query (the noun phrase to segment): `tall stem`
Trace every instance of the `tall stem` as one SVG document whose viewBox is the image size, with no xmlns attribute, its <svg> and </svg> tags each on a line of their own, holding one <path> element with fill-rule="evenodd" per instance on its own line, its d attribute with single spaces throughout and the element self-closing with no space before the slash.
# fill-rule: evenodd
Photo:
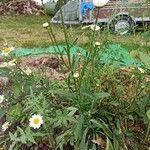
<svg viewBox="0 0 150 150">
<path fill-rule="evenodd" d="M 68 35 L 65 27 L 63 14 L 62 7 L 60 10 L 61 16 L 61 20 L 64 33 L 66 46 L 67 46 L 66 51 L 68 59 L 69 67 L 70 70 L 71 68 L 71 61 L 70 52 L 70 48 L 68 40 Z"/>
<path fill-rule="evenodd" d="M 144 142 L 145 141 L 147 141 L 149 135 L 150 129 L 150 121 L 149 121 L 147 130 L 145 138 Z"/>
<path fill-rule="evenodd" d="M 96 54 L 96 50 L 98 49 L 94 48 L 95 37 L 96 31 L 96 26 L 98 22 L 99 13 L 100 11 L 100 6 L 98 9 L 96 18 L 95 22 L 94 26 L 95 24 L 93 33 L 92 37 L 90 50 L 91 64 L 91 69 L 92 79 L 93 81 L 94 69 L 94 59 Z"/>
</svg>

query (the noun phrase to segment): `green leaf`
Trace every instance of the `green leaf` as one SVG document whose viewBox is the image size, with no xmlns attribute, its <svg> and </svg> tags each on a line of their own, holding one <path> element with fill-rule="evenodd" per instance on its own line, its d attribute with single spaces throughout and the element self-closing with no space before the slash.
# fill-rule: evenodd
<svg viewBox="0 0 150 150">
<path fill-rule="evenodd" d="M 22 84 L 17 84 L 19 83 L 15 84 L 14 83 L 13 90 L 14 88 L 13 93 L 15 96 L 15 97 L 19 97 L 22 90 L 20 85 Z"/>
<path fill-rule="evenodd" d="M 149 111 L 148 109 L 146 113 L 149 120 L 150 122 L 150 108 Z"/>
<path fill-rule="evenodd" d="M 107 138 L 106 149 L 104 150 L 115 150 L 113 147 L 113 146 L 110 140 L 108 139 L 110 138 Z"/>
<path fill-rule="evenodd" d="M 20 117 L 22 111 L 22 107 L 18 102 L 17 104 L 12 106 L 8 109 L 8 113 L 6 113 L 10 116 L 15 118 L 16 119 Z"/>
<path fill-rule="evenodd" d="M 24 144 L 26 144 L 27 143 L 26 138 L 26 136 L 23 130 L 24 129 L 22 129 L 19 127 L 17 127 L 17 129 L 20 133 L 21 134 L 20 139 L 20 141 Z"/>
<path fill-rule="evenodd" d="M 16 141 L 17 137 L 10 132 L 9 133 L 10 138 L 12 141 Z"/>
<path fill-rule="evenodd" d="M 115 134 L 114 133 L 113 142 L 113 143 L 115 150 L 119 150 L 119 143 L 117 139 Z"/>
<path fill-rule="evenodd" d="M 69 107 L 66 109 L 70 111 L 68 115 L 69 116 L 73 116 L 75 114 L 78 109 L 74 107 Z"/>
<path fill-rule="evenodd" d="M 87 136 L 88 128 L 86 128 L 83 134 L 81 142 L 79 146 L 79 150 L 87 150 L 86 138 Z"/>
<path fill-rule="evenodd" d="M 62 97 L 66 98 L 70 100 L 74 99 L 74 95 L 68 91 L 62 90 L 63 89 L 60 89 L 56 90 L 49 90 L 49 93 L 56 94 Z"/>
<path fill-rule="evenodd" d="M 103 131 L 106 135 L 107 136 L 112 139 L 113 137 L 113 136 L 112 132 L 109 128 L 105 123 L 104 121 L 100 120 L 100 122 L 96 121 L 98 120 L 93 119 L 89 120 L 99 128 L 103 130 Z"/>
<path fill-rule="evenodd" d="M 10 68 L 0 68 L 0 76 L 9 77 L 10 76 L 9 72 L 10 74 L 11 70 Z"/>
<path fill-rule="evenodd" d="M 83 133 L 82 129 L 84 121 L 84 116 L 82 115 L 81 114 L 76 125 L 75 130 L 74 132 L 76 141 L 79 139 L 81 139 L 82 135 L 82 131 Z"/>
<path fill-rule="evenodd" d="M 8 150 L 14 150 L 15 144 L 16 146 L 16 141 L 14 141 L 10 146 Z"/>
<path fill-rule="evenodd" d="M 6 109 L 2 109 L 1 107 L 0 112 L 0 118 L 1 118 L 5 115 Z"/>
<path fill-rule="evenodd" d="M 139 54 L 141 61 L 145 64 L 146 68 L 150 70 L 150 56 L 141 52 Z"/>
<path fill-rule="evenodd" d="M 109 97 L 111 95 L 109 93 L 105 92 L 102 92 L 98 93 L 94 93 L 94 97 L 97 99 Z"/>
<path fill-rule="evenodd" d="M 33 135 L 29 127 L 27 127 L 25 131 L 27 140 L 30 142 L 35 144 L 36 142 L 34 139 Z"/>
</svg>

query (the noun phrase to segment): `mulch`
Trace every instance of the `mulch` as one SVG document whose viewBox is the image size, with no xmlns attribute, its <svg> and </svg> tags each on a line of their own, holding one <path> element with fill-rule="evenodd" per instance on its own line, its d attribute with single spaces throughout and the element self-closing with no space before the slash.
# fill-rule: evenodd
<svg viewBox="0 0 150 150">
<path fill-rule="evenodd" d="M 3 14 L 17 14 L 32 15 L 40 15 L 42 12 L 42 7 L 38 5 L 35 1 L 29 0 L 11 0 L 9 1 L 4 3 L 0 2 L 0 15 Z"/>
</svg>

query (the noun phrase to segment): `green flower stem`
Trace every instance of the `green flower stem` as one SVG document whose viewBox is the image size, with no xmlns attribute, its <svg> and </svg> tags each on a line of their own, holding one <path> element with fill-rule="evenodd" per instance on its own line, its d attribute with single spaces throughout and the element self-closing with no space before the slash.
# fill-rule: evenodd
<svg viewBox="0 0 150 150">
<path fill-rule="evenodd" d="M 57 41 L 55 37 L 55 35 L 53 35 L 53 31 L 51 27 L 52 26 L 49 27 L 50 31 L 49 31 L 47 27 L 47 31 L 51 41 L 52 41 L 52 43 L 56 45 L 57 49 L 54 47 L 56 52 L 57 52 L 58 49 L 62 62 L 63 60 L 63 64 L 67 67 L 68 67 L 66 63 L 65 62 L 64 57 L 63 59 L 63 55 L 58 45 Z"/>
<path fill-rule="evenodd" d="M 91 42 L 90 50 L 91 58 L 91 68 L 92 76 L 94 75 L 94 59 L 96 52 L 96 48 L 94 48 L 95 37 L 96 31 L 96 26 L 98 22 L 98 18 L 100 10 L 100 8 L 98 8 L 97 14 L 96 18 L 95 25 L 92 37 Z M 92 78 L 93 78 L 94 77 L 92 77 Z"/>
<path fill-rule="evenodd" d="M 66 45 L 67 46 L 66 51 L 68 59 L 69 67 L 70 70 L 71 68 L 71 61 L 70 48 L 68 40 L 69 39 L 68 36 L 65 26 L 64 21 L 63 12 L 61 7 L 60 11 L 61 15 L 61 20 L 64 33 Z"/>
<path fill-rule="evenodd" d="M 150 127 L 150 121 L 149 121 L 147 130 L 145 138 L 144 142 L 145 141 L 147 141 L 149 137 Z"/>
<path fill-rule="evenodd" d="M 63 64 L 67 67 L 67 65 L 64 60 L 62 53 L 58 45 L 58 43 L 56 39 L 55 35 L 52 28 L 51 23 L 49 23 L 49 27 L 48 25 L 47 31 L 51 41 L 52 41 L 52 44 L 55 44 L 57 48 L 57 49 L 54 47 L 57 53 L 58 50 L 60 55 L 62 62 L 63 60 Z M 45 15 L 47 22 L 49 22 L 49 17 L 45 12 L 41 12 Z M 44 7 L 43 3 L 42 1 L 43 9 Z M 49 30 L 48 31 L 48 29 L 49 29 Z"/>
</svg>

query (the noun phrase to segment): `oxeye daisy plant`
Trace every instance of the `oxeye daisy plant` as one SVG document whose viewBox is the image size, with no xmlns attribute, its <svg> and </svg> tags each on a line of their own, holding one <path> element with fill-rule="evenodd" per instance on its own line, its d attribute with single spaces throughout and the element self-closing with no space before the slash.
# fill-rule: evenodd
<svg viewBox="0 0 150 150">
<path fill-rule="evenodd" d="M 101 61 L 101 56 L 106 48 L 110 48 L 108 39 L 108 35 L 104 41 L 102 30 L 97 23 L 97 18 L 93 24 L 81 28 L 84 29 L 89 28 L 88 34 L 85 30 L 80 30 L 81 34 L 87 37 L 85 45 L 80 44 L 78 38 L 71 40 L 68 28 L 63 21 L 63 11 L 60 10 L 62 17 L 62 25 L 56 27 L 64 31 L 63 44 L 57 41 L 57 31 L 49 21 L 39 26 L 46 30 L 57 53 L 51 57 L 57 57 L 59 62 L 58 68 L 54 69 L 55 67 L 51 68 L 54 62 L 46 57 L 40 59 L 38 63 L 34 60 L 31 64 L 29 58 L 19 58 L 15 54 L 8 57 L 3 57 L 5 62 L 0 62 L 0 73 L 8 78 L 8 86 L 5 85 L 1 92 L 1 81 L 0 84 L 0 122 L 4 119 L 0 128 L 3 134 L 0 138 L 0 147 L 4 136 L 4 145 L 5 149 L 43 149 L 54 150 L 58 149 L 65 150 L 97 150 L 102 149 L 113 150 L 137 148 L 135 137 L 140 133 L 138 139 L 143 137 L 145 130 L 139 131 L 147 120 L 144 113 L 149 107 L 150 94 L 149 93 L 150 85 L 149 70 L 143 65 L 136 69 L 126 68 L 121 70 L 120 68 L 114 69 L 114 65 L 105 63 Z M 7 43 L 2 52 L 4 56 L 9 56 L 13 48 L 9 48 Z M 97 0 L 93 1 L 98 8 L 104 4 L 105 0 Z M 145 139 L 145 143 L 149 138 L 149 124 Z M 83 48 L 83 51 L 74 47 L 79 46 Z M 109 55 L 104 54 L 104 59 L 108 59 Z M 134 134 L 128 138 L 129 132 Z M 23 60 L 28 60 L 27 65 Z M 118 62 L 115 58 L 115 64 Z M 11 58 L 16 56 L 18 58 Z M 48 63 L 44 60 L 48 60 Z M 4 98 L 8 98 L 8 101 Z M 144 142 L 142 141 L 139 145 Z"/>
</svg>

